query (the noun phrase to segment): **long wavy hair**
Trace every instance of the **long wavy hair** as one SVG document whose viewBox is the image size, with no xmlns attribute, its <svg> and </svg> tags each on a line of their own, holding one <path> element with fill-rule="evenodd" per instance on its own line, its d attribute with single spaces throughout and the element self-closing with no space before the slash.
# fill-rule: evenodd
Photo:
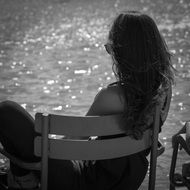
<svg viewBox="0 0 190 190">
<path fill-rule="evenodd" d="M 108 35 L 107 51 L 111 54 L 113 61 L 112 69 L 115 74 L 117 82 L 123 87 L 126 101 L 124 116 L 128 122 L 126 123 L 133 123 L 132 129 L 134 138 L 138 139 L 142 137 L 142 133 L 146 127 L 143 123 L 143 118 L 148 109 L 153 103 L 154 96 L 158 94 L 160 89 L 165 90 L 171 87 L 174 80 L 174 69 L 171 63 L 171 56 L 166 43 L 159 31 L 153 19 L 147 15 L 136 11 L 123 11 L 115 18 Z"/>
</svg>

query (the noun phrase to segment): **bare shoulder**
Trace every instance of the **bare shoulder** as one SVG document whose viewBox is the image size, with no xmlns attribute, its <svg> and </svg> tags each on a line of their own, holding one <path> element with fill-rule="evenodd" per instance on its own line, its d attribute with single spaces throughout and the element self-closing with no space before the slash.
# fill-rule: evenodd
<svg viewBox="0 0 190 190">
<path fill-rule="evenodd" d="M 87 114 L 88 115 L 102 115 L 117 114 L 122 113 L 124 110 L 124 106 L 125 100 L 122 88 L 120 86 L 116 85 L 112 85 L 102 89 L 96 96 L 93 103 L 90 108 Z"/>
<path fill-rule="evenodd" d="M 108 102 L 112 102 L 113 100 L 117 102 L 115 103 L 122 103 L 120 102 L 124 101 L 124 97 L 122 88 L 121 87 L 117 85 L 112 85 L 114 86 L 109 86 L 105 88 L 104 88 L 97 94 L 96 98 L 103 99 L 104 99 L 104 101 Z"/>
</svg>

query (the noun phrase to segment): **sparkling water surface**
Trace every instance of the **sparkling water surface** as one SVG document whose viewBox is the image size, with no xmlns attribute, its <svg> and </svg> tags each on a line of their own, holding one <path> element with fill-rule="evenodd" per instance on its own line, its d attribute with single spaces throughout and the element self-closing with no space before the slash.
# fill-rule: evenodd
<svg viewBox="0 0 190 190">
<path fill-rule="evenodd" d="M 111 69 L 111 60 L 104 49 L 103 45 L 106 41 L 109 28 L 116 13 L 122 9 L 143 11 L 154 18 L 162 34 L 166 40 L 170 50 L 173 54 L 173 65 L 178 71 L 176 78 L 176 83 L 173 87 L 173 92 L 171 105 L 168 117 L 163 127 L 163 130 L 160 136 L 166 148 L 165 153 L 158 158 L 158 163 L 156 189 L 161 190 L 170 188 L 168 178 L 172 152 L 171 143 L 171 136 L 177 132 L 182 126 L 184 122 L 190 119 L 190 49 L 190 4 L 189 0 L 121 0 L 15 0 L 0 0 L 0 101 L 9 99 L 17 102 L 33 115 L 37 112 L 45 112 L 61 114 L 78 115 L 84 115 L 87 111 L 97 93 L 101 88 L 114 81 L 115 79 Z M 181 150 L 178 166 L 185 161 L 189 160 L 185 153 Z M 147 189 L 147 178 L 140 189 L 143 190 Z M 0 158 L 0 164 L 3 165 L 6 160 Z"/>
</svg>

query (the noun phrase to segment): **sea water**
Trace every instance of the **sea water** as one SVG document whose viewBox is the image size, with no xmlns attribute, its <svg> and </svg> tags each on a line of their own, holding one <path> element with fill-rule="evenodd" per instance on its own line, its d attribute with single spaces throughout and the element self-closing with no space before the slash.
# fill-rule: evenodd
<svg viewBox="0 0 190 190">
<path fill-rule="evenodd" d="M 165 153 L 158 158 L 156 189 L 161 190 L 169 188 L 169 182 L 168 177 L 172 154 L 171 137 L 184 125 L 185 121 L 190 119 L 190 31 L 190 4 L 189 0 L 110 0 L 19 0 L 0 0 L 0 101 L 9 99 L 17 102 L 33 115 L 37 112 L 47 112 L 61 114 L 84 115 L 88 109 L 98 91 L 115 80 L 111 67 L 111 59 L 104 49 L 109 28 L 116 13 L 122 9 L 143 11 L 153 17 L 166 41 L 173 56 L 172 59 L 173 65 L 178 71 L 176 78 L 176 83 L 173 87 L 172 100 L 168 117 L 163 127 L 160 136 L 166 148 Z M 190 158 L 181 150 L 178 161 L 177 168 L 180 171 L 180 165 Z M 147 189 L 147 177 L 140 189 Z M 3 165 L 5 160 L 0 158 L 1 165 Z"/>
</svg>

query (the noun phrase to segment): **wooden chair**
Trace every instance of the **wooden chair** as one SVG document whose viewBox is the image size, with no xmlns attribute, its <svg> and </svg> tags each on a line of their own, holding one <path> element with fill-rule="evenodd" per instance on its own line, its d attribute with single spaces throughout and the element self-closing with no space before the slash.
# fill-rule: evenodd
<svg viewBox="0 0 190 190">
<path fill-rule="evenodd" d="M 35 116 L 35 130 L 41 134 L 41 136 L 36 137 L 34 144 L 35 148 L 35 155 L 41 156 L 41 162 L 37 163 L 26 163 L 11 155 L 1 148 L 0 152 L 9 158 L 13 162 L 23 168 L 35 170 L 41 170 L 41 183 L 40 190 L 48 190 L 48 158 L 78 160 L 96 160 L 116 158 L 129 155 L 151 148 L 150 161 L 149 190 L 155 190 L 156 169 L 157 157 L 163 152 L 164 148 L 162 147 L 158 147 L 158 139 L 160 116 L 160 106 L 158 105 L 155 110 L 154 127 L 145 131 L 142 140 L 135 140 L 128 136 L 107 139 L 105 140 L 84 140 L 76 139 L 76 137 L 102 136 L 108 136 L 125 133 L 122 126 L 122 115 L 96 116 L 86 116 L 82 117 L 74 116 L 63 116 L 50 114 L 46 115 L 38 112 Z M 49 138 L 50 134 L 63 135 L 69 137 L 61 139 Z M 73 140 L 72 137 L 75 137 Z"/>
<path fill-rule="evenodd" d="M 184 186 L 190 189 L 190 178 L 188 178 L 185 176 L 184 176 L 183 172 L 181 173 L 175 173 L 176 164 L 177 160 L 177 158 L 179 147 L 184 149 L 187 154 L 190 155 L 190 149 L 188 145 L 187 147 L 186 138 L 186 134 L 178 134 L 180 135 L 176 135 L 173 143 L 173 151 L 171 163 L 170 170 L 169 178 L 170 180 L 170 190 L 175 190 L 176 188 L 174 187 L 182 187 Z M 186 122 L 184 126 L 189 125 L 189 122 Z"/>
</svg>

